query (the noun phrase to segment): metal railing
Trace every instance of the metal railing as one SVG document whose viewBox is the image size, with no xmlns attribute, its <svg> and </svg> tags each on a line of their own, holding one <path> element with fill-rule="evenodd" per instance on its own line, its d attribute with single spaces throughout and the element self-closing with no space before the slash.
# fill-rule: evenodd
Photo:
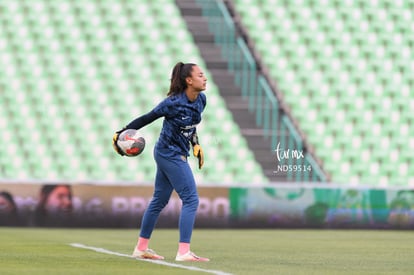
<svg viewBox="0 0 414 275">
<path fill-rule="evenodd" d="M 249 111 L 255 115 L 257 125 L 263 128 L 265 138 L 270 139 L 271 143 L 271 150 L 275 151 L 275 155 L 277 163 L 276 168 L 287 174 L 287 179 L 292 181 L 315 182 L 323 182 L 327 180 L 325 175 L 311 154 L 307 153 L 304 147 L 302 139 L 289 117 L 280 109 L 280 103 L 271 87 L 265 77 L 258 72 L 255 59 L 246 43 L 238 33 L 233 20 L 224 2 L 219 0 L 196 0 L 198 4 L 202 7 L 202 14 L 208 19 L 209 29 L 214 36 L 215 42 L 222 49 L 222 58 L 228 62 L 228 70 L 234 73 L 235 83 L 241 90 L 242 97 L 248 101 Z"/>
</svg>

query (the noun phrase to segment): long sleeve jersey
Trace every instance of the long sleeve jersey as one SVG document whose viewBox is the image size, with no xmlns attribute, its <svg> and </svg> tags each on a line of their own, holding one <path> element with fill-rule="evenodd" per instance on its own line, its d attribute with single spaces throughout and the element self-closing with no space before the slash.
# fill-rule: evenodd
<svg viewBox="0 0 414 275">
<path fill-rule="evenodd" d="M 146 114 L 139 117 L 129 123 L 126 127 L 128 129 L 139 129 L 151 123 L 160 117 L 164 117 L 162 129 L 156 146 L 163 148 L 168 148 L 172 151 L 185 156 L 189 156 L 191 138 L 196 134 L 196 127 L 201 121 L 201 115 L 206 105 L 206 97 L 204 93 L 200 93 L 196 100 L 192 102 L 188 99 L 184 92 L 177 95 L 167 97 L 152 110 Z"/>
</svg>

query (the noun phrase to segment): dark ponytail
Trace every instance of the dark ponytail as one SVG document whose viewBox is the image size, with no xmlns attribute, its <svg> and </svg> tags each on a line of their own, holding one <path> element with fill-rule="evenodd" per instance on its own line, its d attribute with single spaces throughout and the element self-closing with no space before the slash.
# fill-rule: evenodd
<svg viewBox="0 0 414 275">
<path fill-rule="evenodd" d="M 192 68 L 196 65 L 192 63 L 188 63 L 178 62 L 174 67 L 172 71 L 171 77 L 171 81 L 169 90 L 167 94 L 167 96 L 175 95 L 180 93 L 184 91 L 187 87 L 186 78 L 191 76 Z"/>
</svg>

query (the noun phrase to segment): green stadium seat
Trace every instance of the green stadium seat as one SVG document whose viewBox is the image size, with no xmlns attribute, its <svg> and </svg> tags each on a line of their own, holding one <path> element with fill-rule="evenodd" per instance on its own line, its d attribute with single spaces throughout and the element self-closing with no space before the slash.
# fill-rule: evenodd
<svg viewBox="0 0 414 275">
<path fill-rule="evenodd" d="M 414 66 L 409 62 L 414 36 L 410 35 L 410 16 L 406 1 L 308 1 L 293 2 L 285 1 L 254 1 L 255 8 L 251 8 L 252 1 L 244 0 L 235 0 L 235 6 L 262 59 L 290 107 L 300 126 L 314 146 L 317 155 L 324 163 L 324 168 L 331 174 L 334 182 L 342 183 L 353 182 L 371 184 L 378 186 L 390 186 L 409 181 L 409 172 L 405 166 L 413 161 L 413 157 L 409 156 L 390 162 L 389 155 L 392 150 L 404 148 L 412 132 L 411 108 L 414 104 L 413 96 L 409 92 L 414 80 Z M 362 162 L 358 160 L 358 153 L 342 151 L 343 146 L 353 146 L 357 151 L 369 152 L 368 159 Z M 381 164 L 367 170 L 367 163 L 371 160 Z M 333 134 L 332 138 L 322 138 L 328 133 Z M 294 77 L 291 77 L 290 68 L 294 68 Z M 325 140 L 331 144 L 326 150 Z M 403 174 L 395 173 L 401 167 Z"/>
<path fill-rule="evenodd" d="M 148 111 L 164 98 L 168 87 L 168 81 L 161 84 L 159 79 L 169 79 L 169 72 L 165 70 L 184 58 L 198 60 L 200 65 L 205 65 L 173 0 L 159 2 L 134 0 L 130 1 L 69 1 L 26 0 L 26 1 L 0 1 L 0 9 L 4 11 L 0 17 L 0 59 L 6 70 L 0 70 L 0 128 L 15 129 L 18 141 L 26 139 L 28 130 L 33 136 L 33 141 L 38 144 L 34 150 L 31 143 L 22 145 L 17 142 L 13 143 L 7 135 L 8 131 L 0 131 L 0 140 L 8 140 L 12 143 L 0 152 L 0 165 L 1 177 L 7 179 L 118 180 L 152 182 L 155 174 L 155 165 L 152 155 L 152 148 L 158 136 L 162 121 L 158 121 L 141 130 L 148 143 L 146 151 L 138 159 L 117 157 L 111 146 L 112 134 L 134 118 Z M 220 138 L 224 148 L 232 148 L 227 136 L 236 137 L 240 157 L 247 166 L 241 165 L 229 150 L 217 153 L 205 170 L 195 172 L 196 177 L 205 182 L 221 183 L 225 181 L 248 182 L 259 179 L 266 182 L 260 167 L 256 162 L 227 110 L 212 79 L 208 96 L 213 99 L 211 109 L 207 108 L 201 128 L 205 136 Z M 221 119 L 226 126 L 223 130 L 216 124 L 216 110 L 222 114 Z M 206 142 L 204 148 L 206 152 L 217 150 L 216 144 Z M 22 121 L 27 122 L 27 126 L 21 130 Z M 216 167 L 216 161 L 225 165 Z M 172 25 L 175 32 L 169 31 Z"/>
</svg>

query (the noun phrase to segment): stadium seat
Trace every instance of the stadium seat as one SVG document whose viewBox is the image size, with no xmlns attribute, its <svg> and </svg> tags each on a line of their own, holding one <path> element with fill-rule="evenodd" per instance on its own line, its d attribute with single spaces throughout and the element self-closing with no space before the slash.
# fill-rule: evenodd
<svg viewBox="0 0 414 275">
<path fill-rule="evenodd" d="M 149 111 L 164 98 L 168 89 L 169 70 L 179 61 L 195 62 L 206 67 L 173 0 L 159 1 L 144 0 L 120 1 L 113 0 L 57 1 L 40 0 L 32 1 L 19 1 L 7 0 L 0 2 L 0 59 L 5 66 L 0 71 L 0 129 L 15 129 L 16 140 L 10 138 L 9 131 L 0 131 L 0 139 L 10 141 L 10 145 L 0 151 L 0 170 L 2 179 L 97 180 L 110 180 L 152 182 L 155 174 L 155 163 L 152 156 L 152 149 L 158 136 L 162 121 L 157 121 L 141 130 L 147 141 L 147 148 L 139 158 L 120 158 L 111 147 L 111 135 L 136 117 Z M 195 176 L 203 182 L 217 183 L 266 181 L 259 165 L 254 159 L 214 84 L 210 77 L 208 95 L 212 100 L 204 115 L 199 131 L 207 161 L 203 170 L 194 169 Z M 216 114 L 222 114 L 220 120 L 226 127 L 219 127 L 216 118 Z M 231 149 L 235 140 L 238 148 L 237 152 Z M 34 136 L 32 142 L 24 142 L 30 135 Z M 208 77 L 210 73 L 204 68 Z"/>
<path fill-rule="evenodd" d="M 410 103 L 414 102 L 413 95 L 410 91 L 414 82 L 413 68 L 410 54 L 413 50 L 413 36 L 409 35 L 412 18 L 408 2 L 380 0 L 376 1 L 291 1 L 275 0 L 269 1 L 235 0 L 235 7 L 253 42 L 262 59 L 290 107 L 294 116 L 316 151 L 316 155 L 323 161 L 324 167 L 332 176 L 332 181 L 339 183 L 357 182 L 359 184 L 371 184 L 379 186 L 389 186 L 409 183 L 411 164 L 414 160 L 412 156 L 399 157 L 392 161 L 389 156 L 395 151 L 399 156 L 407 145 L 412 127 Z"/>
</svg>

